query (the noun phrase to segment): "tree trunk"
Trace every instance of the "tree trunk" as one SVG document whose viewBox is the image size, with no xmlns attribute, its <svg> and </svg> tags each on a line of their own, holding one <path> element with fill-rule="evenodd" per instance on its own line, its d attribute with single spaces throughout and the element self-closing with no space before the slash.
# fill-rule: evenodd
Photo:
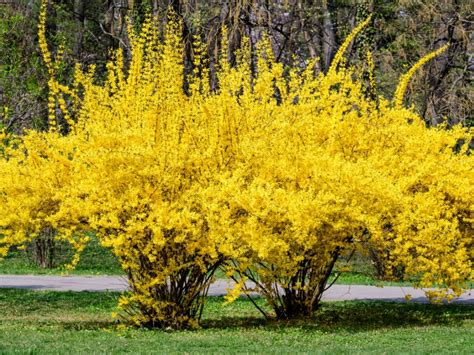
<svg viewBox="0 0 474 355">
<path fill-rule="evenodd" d="M 84 0 L 74 0 L 74 11 L 76 31 L 75 35 L 74 52 L 75 58 L 80 58 L 82 50 L 83 36 L 84 31 L 85 11 L 85 4 Z"/>
<path fill-rule="evenodd" d="M 45 269 L 52 269 L 55 265 L 55 248 L 54 231 L 51 228 L 45 229 L 41 235 L 37 237 L 33 245 L 33 256 L 35 264 L 40 268 Z"/>
<path fill-rule="evenodd" d="M 327 71 L 335 54 L 337 43 L 336 45 L 336 41 L 335 26 L 332 19 L 332 15 L 331 11 L 333 7 L 333 1 L 328 1 L 323 3 L 323 19 L 322 48 L 323 46 L 322 61 L 324 71 Z"/>
</svg>

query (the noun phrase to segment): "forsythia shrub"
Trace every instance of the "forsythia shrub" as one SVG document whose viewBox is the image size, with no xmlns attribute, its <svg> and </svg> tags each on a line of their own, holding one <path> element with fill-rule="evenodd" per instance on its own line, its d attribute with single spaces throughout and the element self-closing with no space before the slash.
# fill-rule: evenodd
<svg viewBox="0 0 474 355">
<path fill-rule="evenodd" d="M 185 78 L 183 70 L 180 23 L 170 20 L 164 33 L 160 33 L 148 18 L 138 35 L 130 30 L 131 60 L 126 69 L 121 49 L 107 65 L 108 75 L 104 83 L 94 81 L 94 68 L 76 70 L 74 85 L 68 88 L 55 81 L 55 62 L 48 52 L 44 31 L 44 4 L 39 39 L 50 74 L 50 131 L 42 132 L 27 131 L 20 137 L 3 136 L 0 184 L 0 253 L 5 255 L 11 246 L 26 244 L 48 228 L 56 231 L 55 236 L 69 241 L 79 253 L 88 241 L 84 231 L 94 231 L 103 245 L 112 249 L 128 276 L 132 292 L 123 296 L 119 305 L 130 321 L 142 326 L 179 328 L 193 326 L 198 320 L 215 270 L 222 265 L 239 281 L 228 300 L 250 289 L 246 281 L 265 298 L 280 318 L 307 316 L 317 307 L 337 257 L 355 248 L 371 247 L 388 257 L 384 262 L 394 268 L 402 266 L 407 277 L 415 276 L 420 287 L 439 286 L 429 296 L 438 299 L 458 294 L 473 275 L 474 157 L 452 149 L 461 138 L 467 142 L 472 132 L 465 128 L 427 128 L 413 110 L 402 107 L 404 90 L 412 73 L 402 78 L 394 100 L 368 98 L 355 72 L 344 65 L 343 52 L 368 21 L 358 26 L 341 47 L 328 73 L 314 77 L 312 69 L 285 68 L 273 58 L 267 38 L 260 42 L 255 68 L 251 68 L 250 49 L 244 45 L 237 54 L 237 63 L 231 67 L 228 63 L 224 29 L 221 59 L 217 73 L 219 89 L 211 90 L 202 44 L 195 43 L 195 71 Z"/>
</svg>

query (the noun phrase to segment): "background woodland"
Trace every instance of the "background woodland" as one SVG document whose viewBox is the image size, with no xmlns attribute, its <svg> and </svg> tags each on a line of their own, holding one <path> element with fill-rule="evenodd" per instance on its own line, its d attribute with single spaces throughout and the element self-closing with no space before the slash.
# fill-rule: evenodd
<svg viewBox="0 0 474 355">
<path fill-rule="evenodd" d="M 120 47 L 129 53 L 129 41 L 127 33 L 126 18 L 130 18 L 133 27 L 141 24 L 147 11 L 151 11 L 160 23 L 166 23 L 167 13 L 172 8 L 184 21 L 183 36 L 187 42 L 184 56 L 185 70 L 189 72 L 193 69 L 193 38 L 198 38 L 208 45 L 207 53 L 213 81 L 213 67 L 219 50 L 223 24 L 228 28 L 229 60 L 234 61 L 234 49 L 239 47 L 244 36 L 249 38 L 251 49 L 256 50 L 256 43 L 263 33 L 268 32 L 276 59 L 288 66 L 305 66 L 311 58 L 321 58 L 314 68 L 315 72 L 326 72 L 337 49 L 354 26 L 370 14 L 374 14 L 372 24 L 354 43 L 348 51 L 350 64 L 364 71 L 366 53 L 369 48 L 374 53 L 378 93 L 388 97 L 393 93 L 399 77 L 423 55 L 448 43 L 452 44 L 446 52 L 420 70 L 412 81 L 407 95 L 409 102 L 415 104 L 428 125 L 435 125 L 441 122 L 459 123 L 470 126 L 474 123 L 473 107 L 474 49 L 473 40 L 474 2 L 467 0 L 361 0 L 357 1 L 347 0 L 233 0 L 229 1 L 199 0 L 59 0 L 48 6 L 47 36 L 53 53 L 64 50 L 64 58 L 60 73 L 63 82 L 70 83 L 74 63 L 79 62 L 85 66 L 93 64 L 105 74 L 105 65 L 113 49 Z M 0 125 L 12 132 L 20 132 L 26 128 L 46 129 L 47 124 L 47 74 L 44 68 L 38 46 L 37 31 L 39 0 L 18 0 L 14 1 L 0 1 Z"/>
</svg>

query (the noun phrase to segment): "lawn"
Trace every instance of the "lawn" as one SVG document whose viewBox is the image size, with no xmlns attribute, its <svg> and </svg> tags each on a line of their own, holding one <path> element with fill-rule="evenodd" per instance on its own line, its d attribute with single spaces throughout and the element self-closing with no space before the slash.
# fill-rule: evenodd
<svg viewBox="0 0 474 355">
<path fill-rule="evenodd" d="M 0 274 L 60 274 L 67 273 L 75 275 L 124 275 L 117 260 L 109 250 L 101 247 L 96 239 L 92 237 L 92 240 L 81 254 L 81 258 L 79 263 L 75 269 L 71 271 L 67 271 L 61 266 L 71 261 L 72 253 L 70 248 L 65 245 L 58 245 L 55 259 L 58 266 L 52 269 L 44 269 L 37 267 L 33 261 L 32 252 L 28 249 L 24 251 L 16 250 L 11 251 L 4 260 L 0 261 Z"/>
<path fill-rule="evenodd" d="M 114 309 L 118 293 L 103 293 L 39 292 L 23 290 L 0 289 L 0 353 L 89 353 L 114 352 L 147 353 L 151 352 L 170 353 L 342 353 L 372 352 L 379 353 L 474 353 L 474 307 L 470 305 L 443 305 L 404 304 L 375 302 L 324 302 L 322 309 L 308 322 L 295 321 L 287 322 L 265 321 L 246 299 L 240 299 L 233 304 L 224 306 L 222 298 L 212 296 L 207 303 L 201 330 L 170 332 L 155 330 L 117 330 L 110 314 Z"/>
</svg>

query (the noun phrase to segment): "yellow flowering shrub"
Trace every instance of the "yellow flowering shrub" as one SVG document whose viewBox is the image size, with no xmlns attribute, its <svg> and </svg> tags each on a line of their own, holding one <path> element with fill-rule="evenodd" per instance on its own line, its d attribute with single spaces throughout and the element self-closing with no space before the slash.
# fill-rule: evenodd
<svg viewBox="0 0 474 355">
<path fill-rule="evenodd" d="M 128 275 L 131 292 L 122 297 L 119 306 L 131 322 L 141 326 L 183 328 L 197 324 L 214 271 L 222 265 L 240 280 L 235 290 L 247 291 L 244 281 L 251 280 L 280 318 L 310 315 L 317 307 L 336 259 L 345 252 L 369 245 L 387 256 L 386 264 L 403 266 L 406 273 L 419 279 L 417 286 L 439 286 L 441 291 L 432 298 L 443 298 L 451 288 L 457 295 L 473 274 L 472 234 L 474 197 L 474 159 L 469 155 L 452 151 L 457 142 L 473 133 L 464 128 L 427 128 L 413 110 L 402 107 L 403 89 L 410 76 L 404 78 L 394 100 L 368 98 L 354 71 L 344 65 L 343 52 L 368 21 L 358 26 L 343 44 L 328 73 L 314 77 L 312 69 L 285 68 L 274 60 L 267 38 L 260 41 L 255 70 L 251 70 L 250 49 L 245 46 L 238 52 L 235 66 L 228 65 L 225 33 L 217 76 L 220 88 L 211 91 L 203 46 L 196 42 L 194 72 L 186 78 L 183 71 L 180 23 L 170 20 L 163 35 L 148 19 L 138 35 L 130 30 L 131 62 L 125 67 L 121 49 L 107 65 L 108 73 L 104 83 L 94 81 L 94 67 L 84 71 L 77 67 L 73 87 L 64 87 L 54 79 L 54 65 L 40 24 L 40 41 L 50 73 L 50 131 L 41 133 L 28 130 L 22 137 L 7 138 L 2 151 L 0 185 L 0 253 L 4 255 L 11 246 L 25 244 L 47 228 L 56 230 L 56 237 L 69 240 L 79 252 L 88 241 L 83 231 L 94 231 L 103 245 L 111 249 Z"/>
</svg>

